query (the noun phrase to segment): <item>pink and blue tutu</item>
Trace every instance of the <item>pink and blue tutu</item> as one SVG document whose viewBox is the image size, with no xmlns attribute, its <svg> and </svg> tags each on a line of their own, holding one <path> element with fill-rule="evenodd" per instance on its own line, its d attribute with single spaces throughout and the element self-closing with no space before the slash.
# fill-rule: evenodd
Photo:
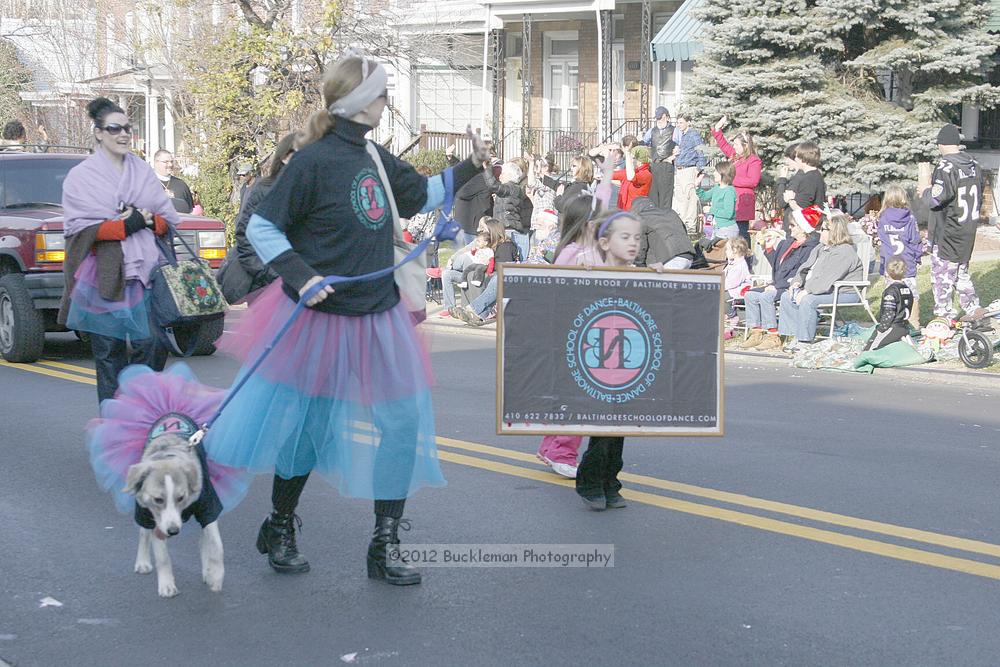
<svg viewBox="0 0 1000 667">
<path fill-rule="evenodd" d="M 403 499 L 424 487 L 445 485 L 438 461 L 431 394 L 432 378 L 429 356 L 407 308 L 401 303 L 388 311 L 362 316 L 343 316 L 306 308 L 212 426 L 205 439 L 206 450 L 215 461 L 255 473 L 275 473 L 286 479 L 317 471 L 345 496 L 375 499 Z M 293 312 L 296 304 L 283 293 L 280 279 L 262 291 L 234 332 L 225 334 L 217 346 L 244 362 L 241 377 L 271 341 Z"/>
<path fill-rule="evenodd" d="M 111 302 L 100 295 L 96 257 L 92 252 L 81 264 L 75 274 L 75 282 L 66 324 L 67 328 L 125 340 L 129 338 L 137 340 L 150 338 L 149 309 L 149 292 L 139 280 L 128 280 L 125 285 L 123 300 Z"/>
<path fill-rule="evenodd" d="M 186 436 L 213 415 L 225 395 L 226 391 L 200 384 L 185 364 L 176 364 L 159 374 L 145 366 L 135 365 L 127 367 L 119 376 L 119 390 L 115 397 L 101 403 L 101 417 L 90 421 L 87 427 L 87 441 L 91 464 L 100 487 L 112 494 L 117 508 L 123 512 L 132 512 L 134 498 L 123 491 L 129 467 L 141 460 L 145 446 L 151 438 L 164 432 L 174 432 Z M 225 511 L 234 508 L 245 495 L 253 478 L 244 471 L 220 464 L 208 453 L 208 475 Z"/>
</svg>

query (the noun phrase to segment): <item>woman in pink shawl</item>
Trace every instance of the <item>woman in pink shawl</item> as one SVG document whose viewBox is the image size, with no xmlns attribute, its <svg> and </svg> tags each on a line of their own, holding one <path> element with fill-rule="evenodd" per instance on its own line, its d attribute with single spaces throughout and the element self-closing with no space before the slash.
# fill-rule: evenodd
<svg viewBox="0 0 1000 667">
<path fill-rule="evenodd" d="M 166 236 L 179 219 L 151 167 L 130 152 L 131 125 L 124 111 L 109 99 L 101 97 L 89 102 L 87 110 L 94 123 L 95 152 L 69 172 L 63 186 L 64 232 L 66 239 L 65 271 L 67 283 L 59 318 L 68 328 L 90 333 L 96 372 L 99 402 L 114 397 L 120 371 L 130 364 L 144 364 L 156 371 L 164 370 L 167 354 L 150 321 L 149 294 L 151 272 L 157 266 L 160 256 L 156 236 Z"/>
</svg>

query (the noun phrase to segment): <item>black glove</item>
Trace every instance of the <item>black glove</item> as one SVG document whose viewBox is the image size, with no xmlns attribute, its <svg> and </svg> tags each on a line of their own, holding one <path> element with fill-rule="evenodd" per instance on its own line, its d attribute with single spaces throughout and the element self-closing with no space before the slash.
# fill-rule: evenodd
<svg viewBox="0 0 1000 667">
<path fill-rule="evenodd" d="M 137 209 L 133 209 L 132 213 L 128 217 L 124 219 L 124 222 L 126 237 L 144 229 L 147 228 L 147 223 L 145 218 L 141 212 Z"/>
</svg>

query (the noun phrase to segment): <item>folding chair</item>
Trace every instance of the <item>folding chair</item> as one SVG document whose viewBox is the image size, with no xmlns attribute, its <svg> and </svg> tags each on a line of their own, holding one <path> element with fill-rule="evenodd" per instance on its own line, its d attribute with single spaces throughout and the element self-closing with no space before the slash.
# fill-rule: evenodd
<svg viewBox="0 0 1000 667">
<path fill-rule="evenodd" d="M 861 239 L 856 247 L 863 271 L 862 279 L 858 281 L 838 281 L 833 284 L 833 303 L 820 305 L 817 308 L 822 326 L 825 319 L 829 317 L 829 330 L 827 338 L 833 338 L 838 310 L 853 307 L 863 307 L 873 325 L 877 320 L 867 300 L 867 292 L 870 286 L 870 270 L 873 263 L 873 249 L 869 236 Z M 851 290 L 860 298 L 860 303 L 845 303 L 840 301 L 841 294 L 850 292 Z"/>
<path fill-rule="evenodd" d="M 443 303 L 442 269 L 439 267 L 426 268 L 427 281 L 426 292 L 426 297 L 428 301 L 433 301 L 439 304 Z"/>
</svg>

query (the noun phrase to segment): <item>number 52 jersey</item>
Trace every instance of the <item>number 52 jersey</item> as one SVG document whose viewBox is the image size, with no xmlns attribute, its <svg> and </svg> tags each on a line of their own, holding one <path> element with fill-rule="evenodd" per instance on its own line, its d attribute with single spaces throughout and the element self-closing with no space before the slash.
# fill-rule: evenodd
<svg viewBox="0 0 1000 667">
<path fill-rule="evenodd" d="M 922 197 L 931 210 L 929 236 L 932 246 L 937 248 L 938 257 L 946 261 L 965 264 L 970 261 L 980 217 L 980 209 L 983 190 L 983 176 L 979 165 L 968 153 L 961 152 L 943 156 L 933 174 L 931 186 Z"/>
</svg>

